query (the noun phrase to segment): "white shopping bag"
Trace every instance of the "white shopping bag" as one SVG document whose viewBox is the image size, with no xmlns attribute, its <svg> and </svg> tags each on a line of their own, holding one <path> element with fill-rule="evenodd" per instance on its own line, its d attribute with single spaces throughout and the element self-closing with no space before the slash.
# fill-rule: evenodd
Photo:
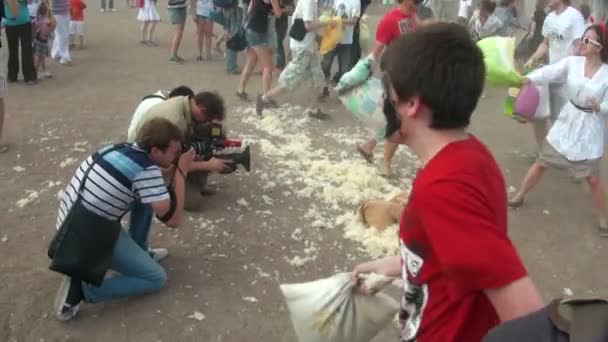
<svg viewBox="0 0 608 342">
<path fill-rule="evenodd" d="M 340 273 L 328 278 L 306 283 L 294 284 L 284 284 L 280 286 L 286 300 L 296 334 L 300 342 L 368 342 L 372 339 L 386 326 L 390 324 L 399 309 L 399 303 L 391 297 L 379 291 L 393 281 L 394 279 L 371 274 L 364 285 L 373 292 L 378 292 L 372 295 L 353 293 L 354 282 L 351 273 Z"/>
</svg>

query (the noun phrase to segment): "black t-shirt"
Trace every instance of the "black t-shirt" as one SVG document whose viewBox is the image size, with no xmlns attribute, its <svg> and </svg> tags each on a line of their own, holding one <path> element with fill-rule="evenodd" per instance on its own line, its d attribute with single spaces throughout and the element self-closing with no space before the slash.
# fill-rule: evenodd
<svg viewBox="0 0 608 342">
<path fill-rule="evenodd" d="M 544 11 L 537 11 L 539 10 L 535 11 L 533 16 L 533 20 L 535 23 L 535 30 L 533 33 L 534 37 L 542 37 L 542 30 L 544 22 L 546 15 Z"/>
<path fill-rule="evenodd" d="M 268 26 L 269 22 L 268 18 L 272 9 L 272 5 L 261 0 L 251 0 L 254 2 L 253 5 L 252 12 L 251 12 L 247 27 L 253 31 L 259 33 L 266 33 L 268 30 Z"/>
</svg>

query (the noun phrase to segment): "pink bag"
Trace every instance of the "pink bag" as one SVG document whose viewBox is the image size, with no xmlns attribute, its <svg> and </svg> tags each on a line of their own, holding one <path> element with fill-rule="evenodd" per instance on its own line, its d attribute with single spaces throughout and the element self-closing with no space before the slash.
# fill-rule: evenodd
<svg viewBox="0 0 608 342">
<path fill-rule="evenodd" d="M 539 105 L 540 99 L 540 94 L 536 86 L 530 83 L 528 83 L 522 87 L 515 101 L 514 108 L 514 113 L 528 121 L 531 121 L 535 116 Z"/>
</svg>

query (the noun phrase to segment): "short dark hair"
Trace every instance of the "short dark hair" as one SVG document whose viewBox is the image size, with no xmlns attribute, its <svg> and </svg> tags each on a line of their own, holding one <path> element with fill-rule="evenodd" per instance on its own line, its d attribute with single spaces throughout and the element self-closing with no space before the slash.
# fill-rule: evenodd
<svg viewBox="0 0 608 342">
<path fill-rule="evenodd" d="M 471 39 L 468 32 L 464 26 L 453 23 L 436 23 L 421 28 L 415 32 L 402 35 L 390 45 L 386 53 L 386 75 L 397 96 L 400 101 L 406 101 L 414 96 L 419 96 L 423 104 L 431 110 L 432 116 L 430 127 L 434 129 L 459 129 L 467 127 L 470 122 L 470 118 L 480 98 L 484 85 L 486 73 L 482 52 Z"/>
<path fill-rule="evenodd" d="M 179 128 L 167 119 L 161 118 L 154 118 L 144 123 L 138 131 L 135 141 L 138 147 L 149 153 L 155 147 L 165 152 L 171 141 L 177 141 L 181 142 L 183 139 L 183 135 Z"/>
<path fill-rule="evenodd" d="M 495 10 L 496 6 L 496 3 L 490 0 L 482 0 L 480 4 L 480 9 L 486 10 L 488 13 L 493 14 Z"/>
<path fill-rule="evenodd" d="M 197 94 L 194 98 L 196 104 L 201 107 L 205 107 L 205 114 L 208 119 L 215 120 L 224 120 L 225 116 L 225 110 L 224 101 L 218 93 L 214 92 L 202 92 Z"/>
<path fill-rule="evenodd" d="M 591 13 L 591 11 L 590 6 L 584 3 L 580 5 L 580 12 L 585 20 L 586 20 L 590 17 Z"/>
<path fill-rule="evenodd" d="M 600 25 L 599 24 L 595 24 L 590 26 L 585 30 L 583 36 L 588 32 L 586 31 L 592 30 L 595 32 L 598 37 L 598 41 L 602 46 L 601 50 L 600 51 L 600 57 L 602 61 L 603 62 L 607 64 L 608 60 L 607 37 L 605 36 L 604 31 Z"/>
<path fill-rule="evenodd" d="M 192 97 L 194 96 L 194 93 L 192 89 L 186 86 L 182 85 L 175 88 L 170 92 L 168 97 L 171 98 L 179 96 L 183 96 Z"/>
</svg>

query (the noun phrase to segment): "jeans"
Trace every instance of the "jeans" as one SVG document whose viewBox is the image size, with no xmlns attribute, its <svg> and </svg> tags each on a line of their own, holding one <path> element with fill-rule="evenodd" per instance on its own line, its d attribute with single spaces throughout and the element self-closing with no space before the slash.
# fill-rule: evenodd
<svg viewBox="0 0 608 342">
<path fill-rule="evenodd" d="M 32 43 L 32 26 L 30 22 L 22 25 L 12 26 L 5 26 L 9 52 L 8 65 L 7 80 L 12 82 L 16 81 L 18 77 L 20 64 L 19 59 L 19 51 L 21 47 L 21 68 L 25 82 L 37 80 L 37 73 L 34 65 Z"/>
<path fill-rule="evenodd" d="M 152 208 L 149 204 L 136 203 L 131 214 L 129 234 L 122 228 L 115 248 L 111 268 L 120 274 L 105 280 L 99 288 L 83 283 L 83 290 L 86 303 L 97 303 L 131 296 L 159 291 L 166 283 L 167 276 L 165 270 L 147 253 L 147 238 L 153 213 Z"/>
<path fill-rule="evenodd" d="M 325 78 L 328 80 L 330 79 L 330 75 L 331 69 L 333 63 L 334 57 L 338 57 L 338 71 L 334 78 L 335 81 L 338 81 L 344 73 L 348 72 L 353 66 L 352 62 L 353 46 L 352 44 L 338 44 L 335 49 L 326 54 L 323 58 L 322 63 L 322 67 Z"/>
<path fill-rule="evenodd" d="M 286 60 L 284 42 L 287 32 L 287 30 L 289 25 L 287 16 L 281 16 L 280 18 L 276 19 L 275 24 L 276 31 L 277 35 L 277 41 L 276 62 L 276 66 L 281 69 L 285 68 L 286 64 Z"/>
<path fill-rule="evenodd" d="M 235 9 L 229 10 L 224 11 L 224 15 L 227 15 L 226 21 L 228 22 L 227 29 L 229 33 L 229 38 L 233 35 L 242 27 L 243 23 L 243 9 L 237 6 Z M 226 49 L 226 71 L 230 73 L 238 70 L 237 59 L 238 51 Z"/>
<path fill-rule="evenodd" d="M 107 9 L 106 4 L 106 0 L 101 0 L 101 9 L 105 10 Z M 110 9 L 113 9 L 114 7 L 114 0 L 108 0 L 108 4 Z"/>
</svg>

